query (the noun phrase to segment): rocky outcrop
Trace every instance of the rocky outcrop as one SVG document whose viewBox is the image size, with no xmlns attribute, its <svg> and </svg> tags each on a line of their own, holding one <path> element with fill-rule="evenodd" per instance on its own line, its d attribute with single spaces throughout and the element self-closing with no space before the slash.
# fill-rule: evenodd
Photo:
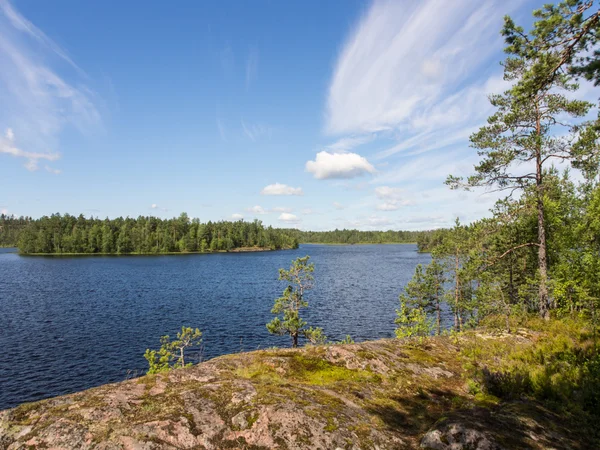
<svg viewBox="0 0 600 450">
<path fill-rule="evenodd" d="M 410 346 L 398 340 L 383 340 L 358 344 L 333 345 L 292 349 L 277 349 L 223 356 L 193 367 L 103 386 L 82 392 L 25 405 L 0 413 L 0 448 L 9 450 L 38 448 L 67 449 L 273 449 L 400 449 L 405 448 L 458 449 L 546 448 L 549 442 L 556 448 L 583 448 L 562 426 L 558 418 L 530 403 L 484 404 L 466 391 L 462 356 L 450 338 L 435 338 L 424 346 Z M 507 335 L 501 339 L 516 339 Z"/>
</svg>

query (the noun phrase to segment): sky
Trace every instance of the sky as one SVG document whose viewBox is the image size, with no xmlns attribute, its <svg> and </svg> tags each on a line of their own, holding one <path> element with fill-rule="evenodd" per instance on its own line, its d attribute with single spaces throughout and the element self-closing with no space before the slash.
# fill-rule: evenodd
<svg viewBox="0 0 600 450">
<path fill-rule="evenodd" d="M 451 226 L 457 216 L 465 223 L 484 217 L 500 194 L 479 190 L 474 192 L 450 191 L 444 184 L 447 175 L 468 175 L 479 159 L 468 138 L 493 112 L 486 96 L 506 89 L 502 76 L 503 42 L 500 33 L 503 16 L 509 14 L 520 24 L 531 24 L 531 12 L 543 2 L 527 0 L 266 1 L 180 1 L 171 3 L 142 1 L 0 0 L 0 212 L 37 217 L 58 212 L 97 217 L 177 216 L 183 211 L 202 220 L 259 219 L 268 225 L 314 230 L 342 228 L 413 230 Z"/>
</svg>

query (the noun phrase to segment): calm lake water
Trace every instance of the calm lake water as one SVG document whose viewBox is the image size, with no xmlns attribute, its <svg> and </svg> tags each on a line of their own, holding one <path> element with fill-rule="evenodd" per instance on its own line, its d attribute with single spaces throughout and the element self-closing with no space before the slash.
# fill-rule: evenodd
<svg viewBox="0 0 600 450">
<path fill-rule="evenodd" d="M 285 286 L 277 279 L 279 267 L 289 267 L 291 259 L 309 254 L 315 265 L 315 288 L 306 295 L 310 305 L 305 314 L 309 324 L 323 327 L 330 339 L 339 340 L 349 334 L 357 341 L 393 336 L 395 312 L 400 291 L 410 279 L 417 264 L 429 262 L 429 255 L 416 253 L 416 245 L 365 245 L 343 246 L 303 245 L 297 250 L 258 253 L 144 256 L 26 257 L 0 248 L 0 409 L 125 379 L 130 371 L 145 371 L 148 365 L 143 357 L 145 348 L 159 348 L 159 336 L 166 334 L 174 336 L 181 325 L 199 327 L 204 333 L 204 359 L 242 350 L 289 345 L 289 339 L 270 335 L 264 325 L 273 317 L 269 310 Z"/>
</svg>

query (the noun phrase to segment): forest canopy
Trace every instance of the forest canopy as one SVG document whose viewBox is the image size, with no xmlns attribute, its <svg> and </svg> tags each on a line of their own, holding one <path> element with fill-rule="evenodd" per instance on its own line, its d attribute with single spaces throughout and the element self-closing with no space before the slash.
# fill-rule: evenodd
<svg viewBox="0 0 600 450">
<path fill-rule="evenodd" d="M 90 217 L 54 214 L 37 219 L 0 215 L 0 247 L 18 247 L 21 253 L 30 254 L 40 253 L 45 254 L 146 254 L 229 251 L 241 248 L 280 249 L 296 248 L 301 243 L 353 244 L 366 243 L 411 243 L 428 240 L 429 231 L 379 231 L 339 230 L 316 232 L 266 227 L 259 221 L 223 221 L 202 223 L 197 219 L 191 219 L 185 212 L 178 217 L 170 219 L 142 216 L 135 219 L 131 218 L 102 219 Z"/>
<path fill-rule="evenodd" d="M 141 216 L 135 219 L 131 218 L 101 219 L 90 217 L 54 214 L 37 219 L 0 216 L 0 244 L 4 246 L 17 244 L 20 253 L 31 254 L 39 253 L 48 254 L 142 254 L 231 251 L 239 248 L 282 249 L 296 248 L 298 244 L 294 236 L 282 230 L 266 227 L 259 221 L 250 222 L 238 221 L 225 221 L 200 223 L 199 219 L 190 219 L 186 213 L 182 213 L 179 217 L 170 219 Z"/>
</svg>

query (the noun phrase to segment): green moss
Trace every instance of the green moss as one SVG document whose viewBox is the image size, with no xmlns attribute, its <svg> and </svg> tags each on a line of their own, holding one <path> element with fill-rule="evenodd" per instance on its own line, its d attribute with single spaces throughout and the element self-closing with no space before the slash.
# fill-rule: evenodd
<svg viewBox="0 0 600 450">
<path fill-rule="evenodd" d="M 345 381 L 366 382 L 380 382 L 381 378 L 377 375 L 365 370 L 352 370 L 345 367 L 335 365 L 323 359 L 305 356 L 301 354 L 296 354 L 291 358 L 290 367 L 292 376 L 300 381 L 313 385 L 318 385 L 323 386 Z"/>
</svg>

